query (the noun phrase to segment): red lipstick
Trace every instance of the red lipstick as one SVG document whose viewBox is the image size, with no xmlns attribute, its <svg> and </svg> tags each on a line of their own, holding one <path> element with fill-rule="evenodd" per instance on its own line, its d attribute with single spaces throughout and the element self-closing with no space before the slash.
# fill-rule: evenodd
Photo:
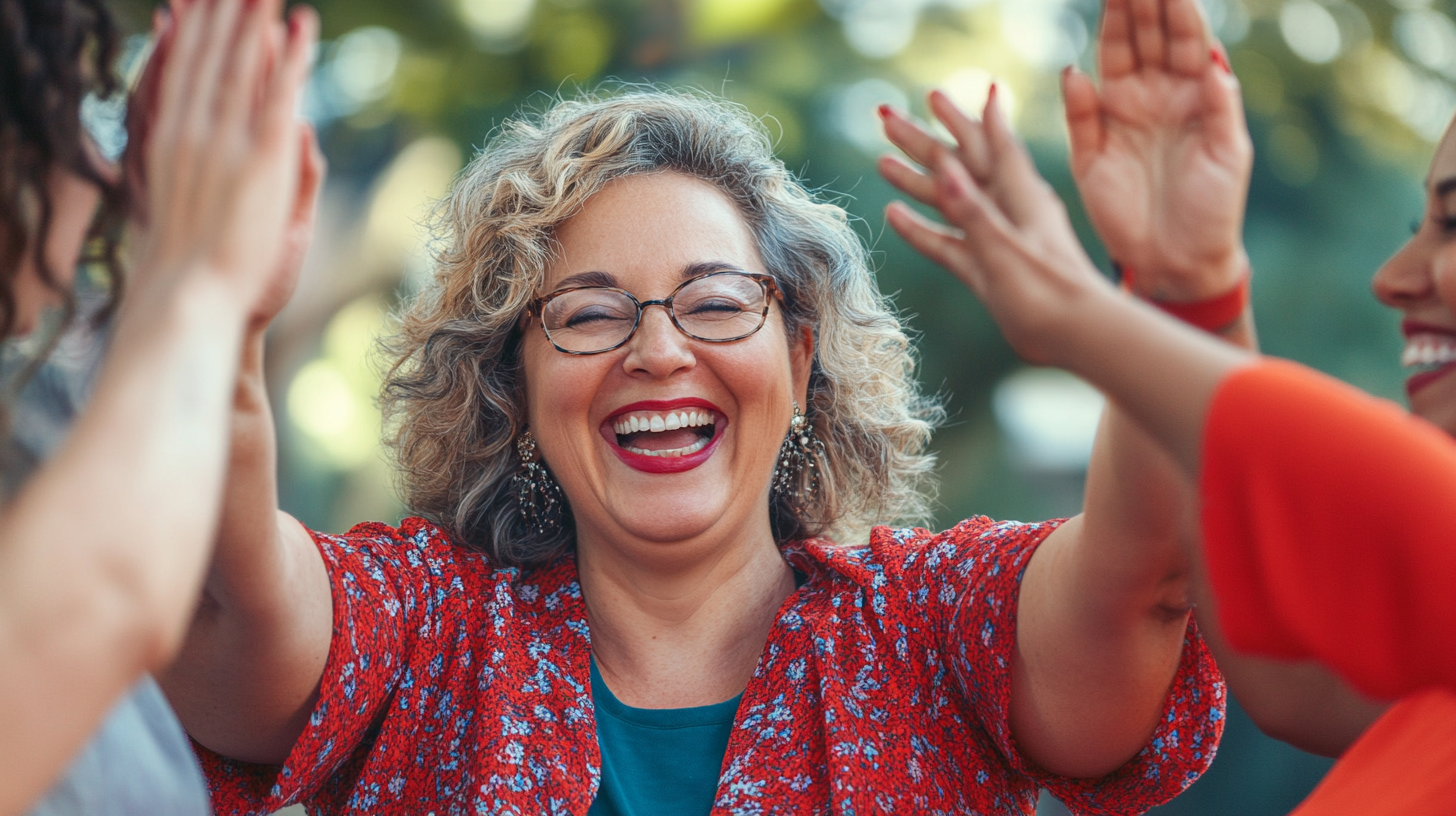
<svg viewBox="0 0 1456 816">
<path fill-rule="evenodd" d="M 1449 363 L 1438 368 L 1417 373 L 1407 379 L 1405 386 L 1408 398 L 1412 398 L 1417 393 L 1456 370 L 1456 363 Z M 1402 333 L 1407 339 L 1422 335 L 1432 335 L 1456 337 L 1456 329 L 1444 326 L 1407 319 L 1402 321 L 1401 327 Z"/>
<path fill-rule="evenodd" d="M 611 450 L 623 463 L 640 472 L 659 474 L 684 472 L 700 466 L 711 457 L 720 443 L 728 423 L 724 413 L 719 407 L 706 400 L 698 398 L 683 398 L 672 400 L 653 400 L 636 402 L 616 409 L 600 426 L 600 432 Z M 623 448 L 618 442 L 613 426 L 615 418 L 635 412 L 668 412 L 695 408 L 710 410 L 714 415 L 713 436 L 703 449 L 685 456 L 667 457 L 643 455 Z"/>
</svg>

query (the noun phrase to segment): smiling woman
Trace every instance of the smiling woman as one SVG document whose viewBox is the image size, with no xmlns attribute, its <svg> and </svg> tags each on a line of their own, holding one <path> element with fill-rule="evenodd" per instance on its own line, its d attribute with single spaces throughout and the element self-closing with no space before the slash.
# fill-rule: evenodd
<svg viewBox="0 0 1456 816">
<path fill-rule="evenodd" d="M 841 208 L 812 196 L 772 155 L 764 129 L 741 109 L 707 96 L 647 89 L 572 101 L 508 124 L 462 175 L 444 210 L 436 279 L 404 317 L 384 395 L 406 498 L 420 518 L 313 536 L 275 508 L 269 435 L 252 432 L 239 451 L 215 569 L 185 651 L 164 684 L 202 752 L 220 814 L 261 813 L 298 801 L 315 813 L 392 813 L 1031 812 L 1043 786 L 1083 811 L 1136 813 L 1176 795 L 1207 766 L 1222 726 L 1223 686 L 1188 615 L 1173 499 L 1164 507 L 1139 437 L 1111 411 L 1094 457 L 1095 498 L 1084 517 L 1033 525 L 972 518 L 943 533 L 873 525 L 923 516 L 932 488 L 927 441 L 941 409 L 916 391 L 913 350 Z M 256 422 L 266 428 L 266 400 L 256 400 Z"/>
<path fill-rule="evenodd" d="M 513 121 L 462 177 L 444 212 L 438 231 L 452 238 L 439 260 L 438 287 L 413 308 L 392 348 L 398 360 L 386 389 L 385 409 L 398 430 L 393 440 L 407 504 L 508 564 L 538 564 L 564 551 L 576 530 L 567 522 L 544 536 L 525 535 L 514 501 L 515 440 L 529 424 L 520 396 L 519 343 L 532 347 L 541 330 L 563 351 L 608 351 L 569 345 L 553 325 L 581 295 L 583 283 L 617 288 L 626 302 L 672 295 L 674 288 L 703 273 L 731 269 L 763 275 L 775 295 L 762 303 L 779 314 L 780 336 L 790 336 L 817 322 L 815 362 L 806 393 L 798 397 L 829 452 L 816 500 L 790 511 L 787 497 L 773 503 L 771 517 L 782 540 L 824 533 L 836 522 L 851 540 L 879 520 L 926 518 L 932 460 L 924 451 L 940 408 L 917 395 L 909 341 L 868 273 L 868 255 L 839 207 L 814 200 L 772 156 L 768 135 L 736 108 L 703 97 L 648 93 L 603 100 L 562 102 L 540 119 Z M 656 291 L 626 288 L 626 274 L 642 272 L 675 242 L 678 267 L 667 269 L 669 284 Z M 607 237 L 623 245 L 610 266 L 583 255 Z M 705 181 L 695 185 L 641 179 L 668 171 Z M 599 201 L 594 198 L 620 178 L 655 185 L 652 189 L 613 189 Z M 690 217 L 703 205 L 710 232 Z M 710 246 L 699 238 L 724 231 L 729 236 Z M 591 199 L 593 218 L 571 219 Z M 654 320 L 650 309 L 635 316 L 651 331 Z M 682 326 L 681 308 L 666 313 Z"/>
</svg>

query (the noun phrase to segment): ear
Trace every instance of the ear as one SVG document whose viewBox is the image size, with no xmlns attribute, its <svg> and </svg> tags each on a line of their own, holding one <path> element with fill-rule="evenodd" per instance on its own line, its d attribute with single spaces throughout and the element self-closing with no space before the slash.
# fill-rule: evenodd
<svg viewBox="0 0 1456 816">
<path fill-rule="evenodd" d="M 790 361 L 793 378 L 793 388 L 797 401 L 807 409 L 807 391 L 815 354 L 815 339 L 811 328 L 806 326 L 800 330 L 798 338 L 790 338 Z"/>
</svg>

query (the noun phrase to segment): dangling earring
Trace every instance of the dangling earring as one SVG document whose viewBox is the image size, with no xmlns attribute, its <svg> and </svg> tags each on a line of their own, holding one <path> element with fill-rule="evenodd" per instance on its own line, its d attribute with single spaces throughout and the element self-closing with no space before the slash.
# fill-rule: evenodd
<svg viewBox="0 0 1456 816">
<path fill-rule="evenodd" d="M 560 527 L 564 498 L 558 484 L 546 468 L 537 449 L 537 442 L 527 429 L 515 442 L 522 469 L 513 477 L 517 501 L 526 524 L 535 533 L 545 535 Z"/>
<path fill-rule="evenodd" d="M 773 477 L 771 491 L 773 498 L 783 498 L 796 507 L 803 507 L 812 503 L 816 497 L 820 486 L 819 465 L 825 453 L 825 446 L 815 435 L 813 427 L 795 400 L 789 431 L 782 445 Z"/>
</svg>

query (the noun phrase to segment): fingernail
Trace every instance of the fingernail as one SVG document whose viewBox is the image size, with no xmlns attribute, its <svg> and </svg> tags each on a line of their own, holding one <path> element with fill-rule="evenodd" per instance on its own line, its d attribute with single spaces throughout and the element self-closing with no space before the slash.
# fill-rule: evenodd
<svg viewBox="0 0 1456 816">
<path fill-rule="evenodd" d="M 989 86 L 988 95 L 988 103 L 994 101 L 996 97 L 998 89 L 998 83 L 993 81 Z"/>
<path fill-rule="evenodd" d="M 877 109 L 878 113 L 881 118 L 888 118 L 892 112 L 890 105 L 886 104 L 880 104 Z"/>
<path fill-rule="evenodd" d="M 1211 57 L 1214 63 L 1222 69 L 1228 74 L 1232 75 L 1233 72 L 1226 56 L 1220 48 L 1216 46 L 1211 49 Z"/>
</svg>

